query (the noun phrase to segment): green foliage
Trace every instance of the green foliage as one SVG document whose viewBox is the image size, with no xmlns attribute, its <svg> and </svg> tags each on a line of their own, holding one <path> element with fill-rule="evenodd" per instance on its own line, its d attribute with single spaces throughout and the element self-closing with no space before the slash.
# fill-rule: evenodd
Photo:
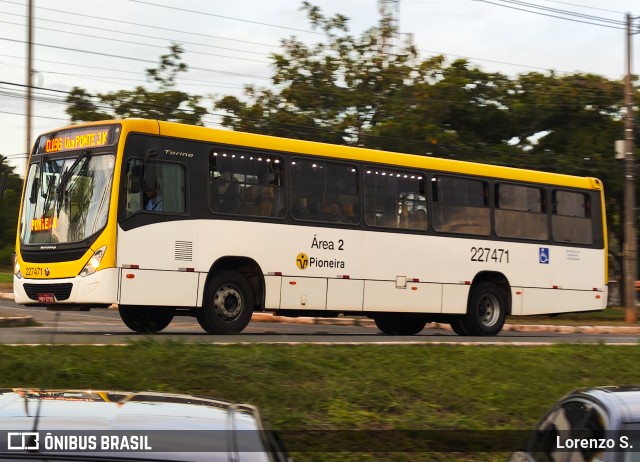
<svg viewBox="0 0 640 462">
<path fill-rule="evenodd" d="M 417 55 L 414 47 L 397 54 L 388 53 L 394 30 L 384 18 L 378 26 L 366 31 L 359 39 L 349 34 L 345 16 L 324 17 L 319 8 L 304 2 L 303 7 L 307 12 L 313 27 L 321 29 L 326 35 L 327 42 L 309 46 L 293 37 L 282 41 L 282 52 L 271 55 L 276 69 L 272 79 L 274 90 L 246 87 L 246 94 L 251 102 L 243 103 L 237 98 L 229 96 L 216 101 L 215 108 L 227 112 L 223 124 L 234 129 L 343 144 L 363 145 L 362 138 L 379 119 L 397 113 L 393 96 L 401 92 L 411 81 L 406 79 L 415 65 Z"/>
<path fill-rule="evenodd" d="M 0 283 L 12 283 L 13 281 L 13 273 L 6 273 L 0 272 Z"/>
<path fill-rule="evenodd" d="M 0 177 L 7 171 L 7 178 L 6 189 L 3 196 L 0 197 L 0 268 L 10 268 L 12 264 L 12 254 L 14 253 L 20 197 L 22 189 L 22 180 L 12 169 L 2 162 L 3 158 L 0 155 Z"/>
<path fill-rule="evenodd" d="M 161 56 L 158 68 L 154 69 L 147 69 L 147 77 L 158 85 L 158 89 L 154 91 L 139 85 L 133 90 L 124 90 L 96 95 L 98 103 L 94 102 L 94 97 L 81 88 L 74 87 L 67 98 L 67 107 L 66 111 L 70 116 L 72 121 L 91 121 L 115 118 L 140 117 L 179 122 L 196 125 L 203 125 L 202 119 L 208 111 L 200 104 L 202 97 L 175 90 L 176 80 L 179 74 L 188 71 L 187 65 L 181 61 L 181 56 L 184 50 L 177 44 L 171 44 L 169 53 Z"/>
</svg>

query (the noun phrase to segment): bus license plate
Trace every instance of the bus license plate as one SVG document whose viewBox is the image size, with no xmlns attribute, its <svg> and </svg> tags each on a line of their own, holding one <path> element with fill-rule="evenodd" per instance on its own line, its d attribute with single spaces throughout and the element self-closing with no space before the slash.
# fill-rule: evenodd
<svg viewBox="0 0 640 462">
<path fill-rule="evenodd" d="M 38 299 L 39 303 L 55 303 L 56 301 L 54 294 L 50 293 L 38 293 Z"/>
</svg>

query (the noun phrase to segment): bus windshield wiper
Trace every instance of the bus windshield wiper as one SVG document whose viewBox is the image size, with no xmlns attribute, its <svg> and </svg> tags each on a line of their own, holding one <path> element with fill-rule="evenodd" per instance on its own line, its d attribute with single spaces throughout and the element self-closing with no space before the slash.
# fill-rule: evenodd
<svg viewBox="0 0 640 462">
<path fill-rule="evenodd" d="M 63 194 L 65 190 L 67 184 L 73 173 L 83 159 L 92 152 L 89 150 L 84 150 L 78 157 L 71 166 L 63 172 L 61 176 L 60 181 L 56 189 L 57 206 L 56 210 L 58 217 L 60 212 L 62 205 Z"/>
<path fill-rule="evenodd" d="M 78 157 L 74 162 L 70 168 L 64 171 L 62 175 L 59 183 L 56 189 L 57 196 L 60 196 L 72 174 L 80 163 L 85 157 L 92 152 L 89 150 L 84 150 Z"/>
</svg>

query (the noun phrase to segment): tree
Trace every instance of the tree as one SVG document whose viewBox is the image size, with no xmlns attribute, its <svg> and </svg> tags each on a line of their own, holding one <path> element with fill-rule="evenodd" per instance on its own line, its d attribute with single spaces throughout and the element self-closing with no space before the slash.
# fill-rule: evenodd
<svg viewBox="0 0 640 462">
<path fill-rule="evenodd" d="M 258 89 L 252 86 L 246 87 L 245 94 L 250 100 L 246 103 L 233 96 L 226 96 L 215 103 L 216 109 L 224 111 L 223 125 L 240 130 L 343 144 L 366 145 L 362 137 L 383 118 L 395 112 L 394 108 L 385 106 L 394 102 L 393 95 L 401 92 L 412 80 L 411 72 L 417 51 L 411 47 L 398 54 L 391 53 L 389 44 L 395 32 L 388 18 L 383 18 L 378 26 L 367 31 L 358 39 L 348 33 L 347 18 L 341 15 L 326 18 L 317 7 L 303 1 L 302 8 L 306 10 L 313 28 L 319 28 L 325 32 L 326 41 L 309 47 L 294 37 L 282 41 L 282 52 L 271 55 L 275 66 L 272 89 Z"/>
<path fill-rule="evenodd" d="M 91 121 L 115 118 L 140 117 L 179 122 L 196 125 L 203 125 L 203 118 L 208 112 L 200 103 L 203 97 L 193 96 L 175 89 L 178 75 L 188 70 L 187 65 L 181 61 L 181 56 L 184 51 L 180 45 L 174 43 L 170 47 L 170 53 L 161 56 L 158 68 L 146 70 L 147 78 L 159 85 L 155 91 L 139 86 L 132 90 L 122 90 L 110 93 L 98 94 L 94 97 L 85 90 L 78 87 L 73 88 L 66 100 L 67 106 L 66 112 L 71 116 L 71 121 Z"/>
<path fill-rule="evenodd" d="M 0 178 L 7 172 L 7 178 L 6 187 L 4 193 L 0 198 L 0 267 L 10 267 L 12 263 L 12 257 L 15 247 L 18 214 L 20 203 L 20 197 L 22 189 L 22 179 L 15 173 L 13 168 L 9 167 L 3 162 L 4 158 L 0 155 Z"/>
</svg>

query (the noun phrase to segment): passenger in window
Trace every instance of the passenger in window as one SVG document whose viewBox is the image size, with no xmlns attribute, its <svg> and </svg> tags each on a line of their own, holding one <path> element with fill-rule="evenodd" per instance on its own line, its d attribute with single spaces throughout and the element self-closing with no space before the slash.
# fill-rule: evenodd
<svg viewBox="0 0 640 462">
<path fill-rule="evenodd" d="M 236 213 L 238 208 L 240 193 L 240 185 L 238 181 L 235 177 L 232 177 L 231 180 L 222 196 L 222 200 L 219 211 L 223 213 Z"/>
<path fill-rule="evenodd" d="M 337 222 L 341 221 L 342 215 L 340 206 L 336 202 L 331 204 L 327 204 L 324 208 L 323 215 L 324 220 L 332 222 Z"/>
<path fill-rule="evenodd" d="M 310 220 L 318 220 L 322 219 L 322 213 L 321 215 L 319 204 L 317 200 L 313 198 L 309 198 L 308 201 L 308 214 L 306 218 Z"/>
<path fill-rule="evenodd" d="M 345 203 L 341 208 L 341 221 L 343 222 L 352 223 L 355 221 L 354 216 L 353 203 Z"/>
<path fill-rule="evenodd" d="M 161 195 L 157 190 L 157 186 L 148 186 L 145 191 L 146 200 L 145 211 L 163 211 L 163 200 Z"/>
</svg>

